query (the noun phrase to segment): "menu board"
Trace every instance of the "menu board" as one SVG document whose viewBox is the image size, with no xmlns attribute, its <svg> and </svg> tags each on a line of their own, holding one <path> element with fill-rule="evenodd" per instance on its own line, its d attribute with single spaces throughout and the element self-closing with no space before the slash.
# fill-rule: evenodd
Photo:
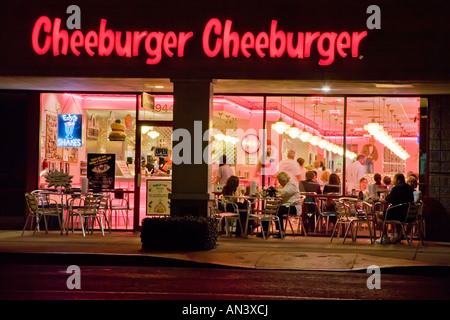
<svg viewBox="0 0 450 320">
<path fill-rule="evenodd" d="M 88 153 L 87 158 L 87 177 L 89 181 L 89 188 L 95 190 L 114 189 L 115 181 L 115 154 L 94 154 Z"/>
<path fill-rule="evenodd" d="M 170 202 L 169 195 L 171 192 L 171 181 L 157 180 L 147 180 L 147 206 L 146 215 L 170 215 Z"/>
</svg>

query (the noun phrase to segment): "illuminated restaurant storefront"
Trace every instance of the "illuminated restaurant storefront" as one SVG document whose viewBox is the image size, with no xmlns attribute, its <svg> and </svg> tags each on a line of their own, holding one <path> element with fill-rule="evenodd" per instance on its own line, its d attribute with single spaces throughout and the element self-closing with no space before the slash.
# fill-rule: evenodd
<svg viewBox="0 0 450 320">
<path fill-rule="evenodd" d="M 11 41 L 11 35 L 3 34 L 2 42 L 11 42 L 13 46 L 1 54 L 2 103 L 17 120 L 14 104 L 25 106 L 27 129 L 17 139 L 27 142 L 27 151 L 18 153 L 29 160 L 23 164 L 27 175 L 19 174 L 16 188 L 1 187 L 11 194 L 46 187 L 45 175 L 54 169 L 73 175 L 73 186 L 80 187 L 87 176 L 89 154 L 114 154 L 112 188 L 124 190 L 129 207 L 126 213 L 118 213 L 113 228 L 138 230 L 142 219 L 148 215 L 169 214 L 207 214 L 208 203 L 215 185 L 219 159 L 223 154 L 243 185 L 249 187 L 254 181 L 259 189 L 276 183 L 269 173 L 264 178 L 257 165 L 269 145 L 274 151 L 271 156 L 277 161 L 285 158 L 288 150 L 295 150 L 296 156 L 305 159 L 305 167 L 312 168 L 316 161 L 342 178 L 344 195 L 353 191 L 345 187 L 346 168 L 367 145 L 370 151 L 377 150 L 377 157 L 365 176 L 371 184 L 375 173 L 391 177 L 396 173 L 416 173 L 423 196 L 437 198 L 445 209 L 448 203 L 443 177 L 447 177 L 445 158 L 435 159 L 437 152 L 445 153 L 443 136 L 433 133 L 444 125 L 431 117 L 448 102 L 448 63 L 441 59 L 434 59 L 414 39 L 398 37 L 405 31 L 394 22 L 397 7 L 384 2 L 379 6 L 384 14 L 378 29 L 375 9 L 364 3 L 350 6 L 336 4 L 326 12 L 342 12 L 342 17 L 330 16 L 326 22 L 315 19 L 321 13 L 318 5 L 289 2 L 284 6 L 272 5 L 271 12 L 232 2 L 192 11 L 195 19 L 179 14 L 187 4 L 169 12 L 160 4 L 150 4 L 147 9 L 160 12 L 150 23 L 139 1 L 131 1 L 126 11 L 134 13 L 121 15 L 124 8 L 106 6 L 101 13 L 82 0 L 79 4 L 82 25 L 78 29 L 75 18 L 70 29 L 68 4 L 49 5 L 21 14 L 19 23 L 2 15 L 26 40 Z M 82 146 L 58 146 L 57 127 L 58 115 L 82 115 Z M 182 142 L 180 128 L 191 134 L 190 161 L 176 162 Z M 169 192 L 164 203 L 161 198 L 149 199 L 149 189 L 163 186 Z M 416 9 L 409 8 L 404 14 L 406 21 L 414 20 Z M 5 3 L 12 16 L 20 10 L 11 3 Z M 302 19 L 294 18 L 288 14 L 295 7 Z M 279 119 L 286 125 L 284 129 L 274 130 Z M 447 45 L 441 42 L 436 54 L 441 55 Z M 258 18 L 251 21 L 245 18 L 251 11 Z M 410 50 L 396 60 L 405 45 Z M 376 122 L 382 130 L 370 132 Z M 169 159 L 175 162 L 161 170 Z M 14 170 L 4 174 L 9 179 Z M 437 179 L 439 184 L 429 184 Z"/>
</svg>

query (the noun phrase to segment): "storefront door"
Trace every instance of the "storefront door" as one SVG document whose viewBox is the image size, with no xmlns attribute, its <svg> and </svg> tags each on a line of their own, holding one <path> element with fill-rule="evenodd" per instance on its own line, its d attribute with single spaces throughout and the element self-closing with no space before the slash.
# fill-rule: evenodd
<svg viewBox="0 0 450 320">
<path fill-rule="evenodd" d="M 171 157 L 172 147 L 172 133 L 173 131 L 170 120 L 167 126 L 155 125 L 151 125 L 155 122 L 149 121 L 142 121 L 140 127 L 140 148 L 136 148 L 136 159 L 140 159 L 140 172 L 138 178 L 138 184 L 135 192 L 138 202 L 138 213 L 139 221 L 135 221 L 135 226 L 140 226 L 143 218 L 158 216 L 166 216 L 170 215 L 170 204 L 169 195 L 172 189 L 172 161 Z"/>
</svg>

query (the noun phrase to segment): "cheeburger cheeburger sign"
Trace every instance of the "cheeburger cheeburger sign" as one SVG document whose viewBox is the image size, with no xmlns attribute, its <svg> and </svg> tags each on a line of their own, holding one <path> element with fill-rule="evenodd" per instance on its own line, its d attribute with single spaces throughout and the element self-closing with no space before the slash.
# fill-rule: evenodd
<svg viewBox="0 0 450 320">
<path fill-rule="evenodd" d="M 108 19 L 99 19 L 98 28 L 91 30 L 82 30 L 77 20 L 81 14 L 80 8 L 76 6 L 70 6 L 72 13 L 63 27 L 62 19 L 42 16 L 35 21 L 32 31 L 31 40 L 33 51 L 39 55 L 67 56 L 68 55 L 79 56 L 83 55 L 105 57 L 113 55 L 129 59 L 144 55 L 148 65 L 156 65 L 164 59 L 175 57 L 181 58 L 186 55 L 186 45 L 195 37 L 201 37 L 202 50 L 205 56 L 209 58 L 221 57 L 227 59 L 232 59 L 238 57 L 250 58 L 254 57 L 266 59 L 288 58 L 300 61 L 306 59 L 312 59 L 312 52 L 318 52 L 317 63 L 321 66 L 329 66 L 337 59 L 352 58 L 360 58 L 360 44 L 368 35 L 367 31 L 343 31 L 339 32 L 327 31 L 311 31 L 283 30 L 276 19 L 267 21 L 267 28 L 258 32 L 239 31 L 231 19 L 210 18 L 199 35 L 190 30 L 179 31 L 139 30 L 114 30 L 108 27 Z M 368 28 L 377 28 L 376 12 L 374 8 L 371 22 L 367 22 Z"/>
</svg>

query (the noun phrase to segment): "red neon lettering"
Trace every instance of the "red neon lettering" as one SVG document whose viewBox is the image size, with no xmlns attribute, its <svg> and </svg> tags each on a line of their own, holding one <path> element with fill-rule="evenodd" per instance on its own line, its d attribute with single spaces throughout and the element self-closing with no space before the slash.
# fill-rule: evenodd
<svg viewBox="0 0 450 320">
<path fill-rule="evenodd" d="M 317 46 L 319 54 L 323 57 L 324 57 L 328 58 L 326 60 L 322 59 L 319 60 L 319 65 L 330 65 L 333 61 L 334 63 L 335 55 L 335 46 L 337 35 L 337 34 L 333 32 L 331 33 L 326 32 L 321 35 L 318 40 Z M 326 38 L 327 39 L 329 43 L 328 48 L 326 51 L 324 47 L 324 42 Z"/>
<path fill-rule="evenodd" d="M 213 57 L 217 56 L 221 49 L 222 43 L 222 39 L 217 39 L 213 50 L 212 51 L 209 45 L 209 40 L 211 32 L 211 29 L 215 29 L 213 30 L 216 35 L 220 35 L 222 30 L 222 25 L 218 19 L 214 18 L 210 20 L 209 20 L 205 27 L 202 39 L 203 49 L 205 53 L 208 57 Z"/>
<path fill-rule="evenodd" d="M 349 48 L 354 58 L 359 56 L 359 48 L 361 41 L 368 35 L 367 31 L 349 33 L 344 31 L 340 33 L 330 32 L 304 32 L 286 32 L 278 28 L 278 20 L 271 20 L 270 33 L 261 32 L 256 35 L 251 32 L 245 32 L 242 36 L 236 31 L 232 30 L 233 24 L 232 20 L 226 20 L 223 29 L 220 19 L 213 18 L 208 21 L 202 34 L 202 44 L 204 52 L 208 57 L 216 57 L 222 50 L 223 58 L 238 57 L 240 53 L 246 58 L 250 58 L 255 50 L 256 55 L 263 58 L 268 54 L 272 58 L 279 58 L 285 55 L 294 59 L 303 59 L 311 56 L 311 51 L 315 48 L 320 56 L 318 64 L 322 66 L 328 66 L 336 60 L 336 53 L 343 58 L 347 57 Z M 148 56 L 145 62 L 150 65 L 158 64 L 164 56 L 174 57 L 176 52 L 178 57 L 184 57 L 187 41 L 194 36 L 193 32 L 177 32 L 170 31 L 166 33 L 154 31 L 115 31 L 106 28 L 107 20 L 101 18 L 98 32 L 91 30 L 85 34 L 80 30 L 75 30 L 70 35 L 67 30 L 61 29 L 61 19 L 55 18 L 53 22 L 45 15 L 37 19 L 32 31 L 32 46 L 35 52 L 40 55 L 46 54 L 51 48 L 54 56 L 67 55 L 69 49 L 76 56 L 81 56 L 81 47 L 89 55 L 109 56 L 115 51 L 118 56 L 125 57 L 139 56 L 141 49 L 141 42 L 144 42 L 144 49 Z"/>
<path fill-rule="evenodd" d="M 53 28 L 52 41 L 53 52 L 54 56 L 58 56 L 59 54 L 59 42 L 62 41 L 62 43 L 61 54 L 66 55 L 67 55 L 69 43 L 69 39 L 68 32 L 65 30 L 60 30 L 61 23 L 61 19 L 56 18 L 54 22 Z"/>
<path fill-rule="evenodd" d="M 121 38 L 122 36 L 122 32 L 120 31 L 116 31 L 115 42 L 116 53 L 120 56 L 132 57 L 132 32 L 127 31 L 126 33 L 125 40 L 125 44 L 123 47 Z"/>
<path fill-rule="evenodd" d="M 94 48 L 98 46 L 98 36 L 96 32 L 94 31 L 90 31 L 86 34 L 85 41 L 85 49 L 87 53 L 91 56 L 95 56 L 95 52 L 90 48 Z"/>
<path fill-rule="evenodd" d="M 80 30 L 76 30 L 72 35 L 71 37 L 70 44 L 70 48 L 73 53 L 77 56 L 81 55 L 80 54 L 80 51 L 76 48 L 79 47 L 83 47 L 84 45 L 84 36 Z"/>
<path fill-rule="evenodd" d="M 318 32 L 313 33 L 309 32 L 306 32 L 305 41 L 304 57 L 310 57 L 311 53 L 311 47 L 314 40 L 320 36 L 320 33 Z"/>
<path fill-rule="evenodd" d="M 148 34 L 148 32 L 147 31 L 141 32 L 136 31 L 134 32 L 133 41 L 133 56 L 138 56 L 139 54 L 139 49 L 141 40 L 145 38 Z"/>
<path fill-rule="evenodd" d="M 230 20 L 226 20 L 224 28 L 223 41 L 224 58 L 228 58 L 230 55 L 230 46 L 231 42 L 233 43 L 233 47 L 232 54 L 233 57 L 237 57 L 239 52 L 239 36 L 237 32 L 231 32 L 232 23 Z"/>
<path fill-rule="evenodd" d="M 256 38 L 255 50 L 258 55 L 262 58 L 264 58 L 266 54 L 261 50 L 269 48 L 269 37 L 267 33 L 263 32 L 260 32 Z"/>
<path fill-rule="evenodd" d="M 338 52 L 339 55 L 344 58 L 348 55 L 347 54 L 344 50 L 345 49 L 347 49 L 351 47 L 351 43 L 350 36 L 348 32 L 342 32 L 338 37 L 337 39 L 336 48 Z"/>
<path fill-rule="evenodd" d="M 177 38 L 175 33 L 171 31 L 169 31 L 164 38 L 163 43 L 164 52 L 168 55 L 167 56 L 171 57 L 175 54 L 170 50 L 177 47 Z"/>
<path fill-rule="evenodd" d="M 272 20 L 270 31 L 270 46 L 269 50 L 270 54 L 270 57 L 280 57 L 284 54 L 286 47 L 286 36 L 284 32 L 280 30 L 276 32 L 277 26 L 277 22 L 276 20 Z M 277 47 L 277 46 L 277 42 L 279 42 L 281 46 Z"/>
<path fill-rule="evenodd" d="M 255 39 L 254 35 L 250 32 L 246 32 L 242 37 L 241 42 L 241 48 L 242 52 L 246 58 L 248 58 L 252 55 L 248 52 L 248 49 L 251 49 L 255 47 Z"/>
<path fill-rule="evenodd" d="M 178 47 L 178 55 L 179 57 L 183 57 L 184 55 L 184 51 L 187 40 L 193 37 L 193 32 L 187 32 L 189 33 L 181 32 L 179 36 Z"/>
<path fill-rule="evenodd" d="M 164 35 L 164 33 L 160 32 L 150 32 L 145 41 L 145 47 L 147 54 L 152 58 L 147 58 L 146 63 L 152 65 L 156 64 L 160 62 L 162 57 L 162 42 Z M 156 43 L 156 47 L 154 49 L 151 45 L 153 39 L 155 39 Z"/>
<path fill-rule="evenodd" d="M 33 28 L 32 35 L 32 46 L 35 52 L 40 55 L 47 53 L 51 46 L 51 37 L 47 35 L 48 36 L 45 36 L 44 46 L 40 48 L 39 41 L 39 35 L 42 28 L 43 28 L 45 33 L 49 34 L 51 32 L 51 28 L 52 26 L 51 21 L 48 17 L 44 16 L 41 16 L 36 22 Z"/>
<path fill-rule="evenodd" d="M 106 30 L 106 21 L 105 19 L 101 19 L 100 26 L 98 44 L 98 50 L 99 56 L 109 56 L 112 52 L 114 49 L 115 44 L 114 39 L 114 32 L 111 30 Z M 105 44 L 105 40 L 108 39 L 108 43 L 107 47 Z"/>
<path fill-rule="evenodd" d="M 303 51 L 304 35 L 302 32 L 298 32 L 297 43 L 296 47 L 294 47 L 293 42 L 294 42 L 293 38 L 294 34 L 292 32 L 288 32 L 287 35 L 287 51 L 288 55 L 292 58 L 296 58 L 303 59 Z"/>
<path fill-rule="evenodd" d="M 359 53 L 358 54 L 359 49 L 359 45 L 361 40 L 365 37 L 367 36 L 367 31 L 364 31 L 360 33 L 354 32 L 352 34 L 352 57 L 358 57 Z"/>
</svg>

